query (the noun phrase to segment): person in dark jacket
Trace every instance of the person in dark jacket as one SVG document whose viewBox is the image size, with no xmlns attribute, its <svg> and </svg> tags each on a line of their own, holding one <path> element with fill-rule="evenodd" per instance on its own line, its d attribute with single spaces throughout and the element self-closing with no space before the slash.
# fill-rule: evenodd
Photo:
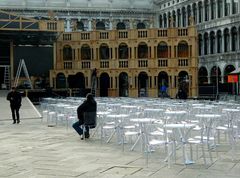
<svg viewBox="0 0 240 178">
<path fill-rule="evenodd" d="M 77 112 L 78 120 L 80 121 L 78 121 L 72 125 L 72 126 L 81 137 L 83 134 L 83 130 L 80 126 L 84 124 L 84 113 L 87 112 L 95 112 L 96 115 L 97 109 L 97 104 L 92 94 L 90 93 L 88 93 L 86 97 L 86 100 L 77 108 Z M 86 127 L 86 133 L 84 134 L 85 136 L 85 138 L 89 138 L 90 134 L 89 136 L 89 127 Z"/>
<path fill-rule="evenodd" d="M 22 99 L 21 94 L 17 91 L 15 87 L 12 87 L 12 90 L 8 93 L 7 98 L 7 100 L 11 101 L 10 102 L 10 106 L 12 114 L 13 124 L 17 123 L 16 122 L 16 120 L 18 124 L 20 123 L 20 119 L 19 110 L 21 106 Z"/>
</svg>

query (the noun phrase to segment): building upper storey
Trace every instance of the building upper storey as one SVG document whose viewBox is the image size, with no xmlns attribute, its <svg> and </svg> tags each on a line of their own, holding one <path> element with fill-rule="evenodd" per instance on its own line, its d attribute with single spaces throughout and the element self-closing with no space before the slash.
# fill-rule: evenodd
<svg viewBox="0 0 240 178">
<path fill-rule="evenodd" d="M 148 10 L 153 8 L 153 0 L 1 0 L 0 3 L 0 7 L 5 8 L 17 8 L 44 9 L 52 9 L 56 10 L 63 9 L 75 9 L 84 8 L 93 9 L 97 8 L 98 9 L 100 8 L 109 10 L 109 8 L 112 9 L 148 9 Z"/>
</svg>

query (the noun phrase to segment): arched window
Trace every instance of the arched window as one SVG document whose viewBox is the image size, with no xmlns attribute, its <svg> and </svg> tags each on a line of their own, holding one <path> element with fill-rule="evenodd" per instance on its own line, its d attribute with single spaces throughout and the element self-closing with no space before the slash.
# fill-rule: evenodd
<svg viewBox="0 0 240 178">
<path fill-rule="evenodd" d="M 212 30 L 212 32 L 210 32 L 210 54 L 214 54 L 215 52 L 215 42 L 216 44 L 215 40 L 216 42 L 215 38 L 215 34 Z"/>
<path fill-rule="evenodd" d="M 192 8 L 193 10 L 193 14 L 195 25 L 197 22 L 197 10 L 196 3 L 194 3 Z"/>
<path fill-rule="evenodd" d="M 210 3 L 211 9 L 216 9 L 216 2 L 217 1 L 214 0 L 210 1 Z M 216 14 L 217 14 L 215 10 L 211 10 L 211 12 L 210 16 L 211 14 L 211 19 L 216 19 Z"/>
<path fill-rule="evenodd" d="M 126 27 L 125 23 L 121 22 L 118 23 L 116 28 L 118 29 L 116 30 L 122 30 L 126 29 Z"/>
<path fill-rule="evenodd" d="M 231 30 L 232 44 L 232 49 L 230 50 L 235 51 L 237 50 L 237 40 L 238 42 L 237 37 L 237 31 L 236 27 L 233 27 Z"/>
<path fill-rule="evenodd" d="M 208 53 L 209 42 L 209 38 L 208 33 L 205 33 L 204 36 L 204 55 L 207 55 Z"/>
<path fill-rule="evenodd" d="M 148 48 L 147 44 L 143 43 L 140 43 L 138 46 L 138 58 L 141 58 L 139 59 L 144 58 L 148 58 Z"/>
<path fill-rule="evenodd" d="M 198 4 L 199 12 L 198 16 L 199 14 L 199 23 L 201 23 L 203 19 L 202 20 L 203 10 L 202 3 L 201 0 Z"/>
<path fill-rule="evenodd" d="M 204 1 L 205 9 L 205 19 L 203 20 L 208 21 L 209 19 L 209 1 L 207 0 Z"/>
<path fill-rule="evenodd" d="M 172 12 L 173 16 L 172 14 L 172 20 L 173 22 L 172 21 L 173 27 L 176 27 L 176 12 L 174 11 Z"/>
<path fill-rule="evenodd" d="M 119 49 L 119 59 L 128 59 L 128 46 L 125 44 L 120 44 L 119 47 L 118 51 Z"/>
<path fill-rule="evenodd" d="M 206 68 L 205 67 L 201 67 L 198 72 L 198 74 L 199 80 L 198 80 L 200 85 L 203 84 L 207 84 L 208 82 L 208 73 Z"/>
<path fill-rule="evenodd" d="M 224 16 L 226 16 L 230 15 L 230 0 L 224 0 L 225 1 L 225 5 L 224 9 L 225 7 L 225 12 Z"/>
<path fill-rule="evenodd" d="M 146 27 L 144 23 L 142 22 L 141 22 L 137 24 L 137 29 L 146 29 Z"/>
<path fill-rule="evenodd" d="M 96 30 L 105 30 L 105 26 L 104 22 L 100 21 L 96 23 Z"/>
<path fill-rule="evenodd" d="M 212 67 L 210 75 L 210 80 L 212 84 L 216 84 L 216 81 L 218 81 L 218 84 L 221 80 L 221 71 L 219 67 L 213 66 L 215 67 Z"/>
<path fill-rule="evenodd" d="M 221 0 L 216 1 L 218 2 L 218 10 L 217 15 L 218 13 L 218 18 L 222 17 L 223 15 L 223 1 Z"/>
<path fill-rule="evenodd" d="M 58 73 L 56 77 L 56 88 L 66 88 L 66 78 L 64 74 L 62 73 Z"/>
<path fill-rule="evenodd" d="M 222 51 L 222 33 L 219 29 L 219 31 L 217 31 L 217 53 L 221 53 Z"/>
<path fill-rule="evenodd" d="M 225 29 L 224 32 L 224 52 L 229 52 L 230 48 L 229 41 L 230 43 L 230 38 L 229 29 Z"/>
<path fill-rule="evenodd" d="M 190 21 L 189 19 L 191 16 L 191 12 L 192 14 L 191 10 L 191 6 L 189 4 L 187 7 L 187 14 L 188 24 L 186 25 L 190 25 Z"/>
<path fill-rule="evenodd" d="M 99 50 L 100 54 L 100 58 L 101 60 L 105 60 L 109 59 L 109 48 L 107 44 L 102 44 L 100 47 L 100 52 Z"/>
<path fill-rule="evenodd" d="M 224 83 L 227 83 L 227 78 L 228 74 L 235 70 L 235 67 L 233 65 L 230 65 L 226 66 L 226 67 L 224 71 Z"/>
<path fill-rule="evenodd" d="M 162 28 L 163 28 L 163 18 L 161 14 L 159 17 L 159 27 Z"/>
<path fill-rule="evenodd" d="M 91 58 L 91 47 L 90 49 L 89 45 L 83 45 L 81 48 L 81 59 L 84 60 L 90 60 Z"/>
<path fill-rule="evenodd" d="M 182 21 L 183 23 L 182 22 L 183 27 L 186 27 L 186 10 L 184 6 L 182 9 Z"/>
<path fill-rule="evenodd" d="M 71 46 L 67 45 L 63 47 L 63 60 L 72 60 L 72 50 Z"/>
<path fill-rule="evenodd" d="M 157 47 L 157 57 L 160 58 L 168 58 L 168 48 L 167 43 L 163 42 L 160 42 Z"/>
<path fill-rule="evenodd" d="M 238 8 L 238 2 L 239 4 L 238 0 L 233 0 L 233 12 L 231 13 L 236 14 L 237 14 L 239 9 Z"/>
<path fill-rule="evenodd" d="M 179 43 L 178 46 L 178 57 L 188 57 L 188 46 L 187 42 L 183 41 Z"/>
<path fill-rule="evenodd" d="M 181 27 L 181 19 L 182 21 L 181 17 L 181 13 L 180 9 L 177 10 L 177 14 L 178 22 L 177 27 Z"/>
</svg>

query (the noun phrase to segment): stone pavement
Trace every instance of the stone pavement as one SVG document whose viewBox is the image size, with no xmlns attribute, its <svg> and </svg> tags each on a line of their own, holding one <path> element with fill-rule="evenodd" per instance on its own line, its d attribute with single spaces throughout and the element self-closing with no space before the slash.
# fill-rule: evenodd
<svg viewBox="0 0 240 178">
<path fill-rule="evenodd" d="M 11 120 L 0 120 L 0 177 L 23 178 L 69 178 L 73 177 L 92 178 L 96 177 L 101 178 L 145 178 L 145 177 L 160 178 L 240 178 L 240 146 L 235 154 L 235 160 L 231 161 L 231 155 L 227 146 L 221 148 L 217 157 L 214 152 L 214 164 L 207 167 L 203 166 L 202 159 L 195 164 L 186 166 L 181 163 L 181 157 L 178 156 L 177 164 L 173 164 L 169 169 L 164 162 L 160 160 L 155 152 L 150 158 L 148 166 L 146 165 L 143 155 L 140 151 L 130 151 L 126 148 L 123 153 L 120 145 L 117 145 L 113 140 L 110 144 L 102 143 L 97 136 L 85 141 L 80 139 L 78 135 L 71 129 L 67 130 L 65 126 L 47 127 L 45 123 L 39 118 L 22 119 L 20 124 L 13 125 Z M 177 152 L 180 156 L 181 151 Z"/>
</svg>

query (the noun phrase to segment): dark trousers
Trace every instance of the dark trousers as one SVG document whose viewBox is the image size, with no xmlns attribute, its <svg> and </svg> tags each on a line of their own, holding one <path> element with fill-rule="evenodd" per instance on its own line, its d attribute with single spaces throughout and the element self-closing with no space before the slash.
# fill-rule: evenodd
<svg viewBox="0 0 240 178">
<path fill-rule="evenodd" d="M 12 117 L 12 118 L 15 123 L 17 118 L 17 121 L 20 121 L 19 111 L 19 107 L 11 107 Z"/>
<path fill-rule="evenodd" d="M 79 121 L 78 121 L 76 122 L 72 125 L 72 126 L 79 135 L 82 135 L 83 134 L 83 130 L 81 126 L 83 125 L 83 122 Z M 86 126 L 86 133 L 84 134 L 89 134 L 89 128 L 90 127 Z"/>
</svg>

